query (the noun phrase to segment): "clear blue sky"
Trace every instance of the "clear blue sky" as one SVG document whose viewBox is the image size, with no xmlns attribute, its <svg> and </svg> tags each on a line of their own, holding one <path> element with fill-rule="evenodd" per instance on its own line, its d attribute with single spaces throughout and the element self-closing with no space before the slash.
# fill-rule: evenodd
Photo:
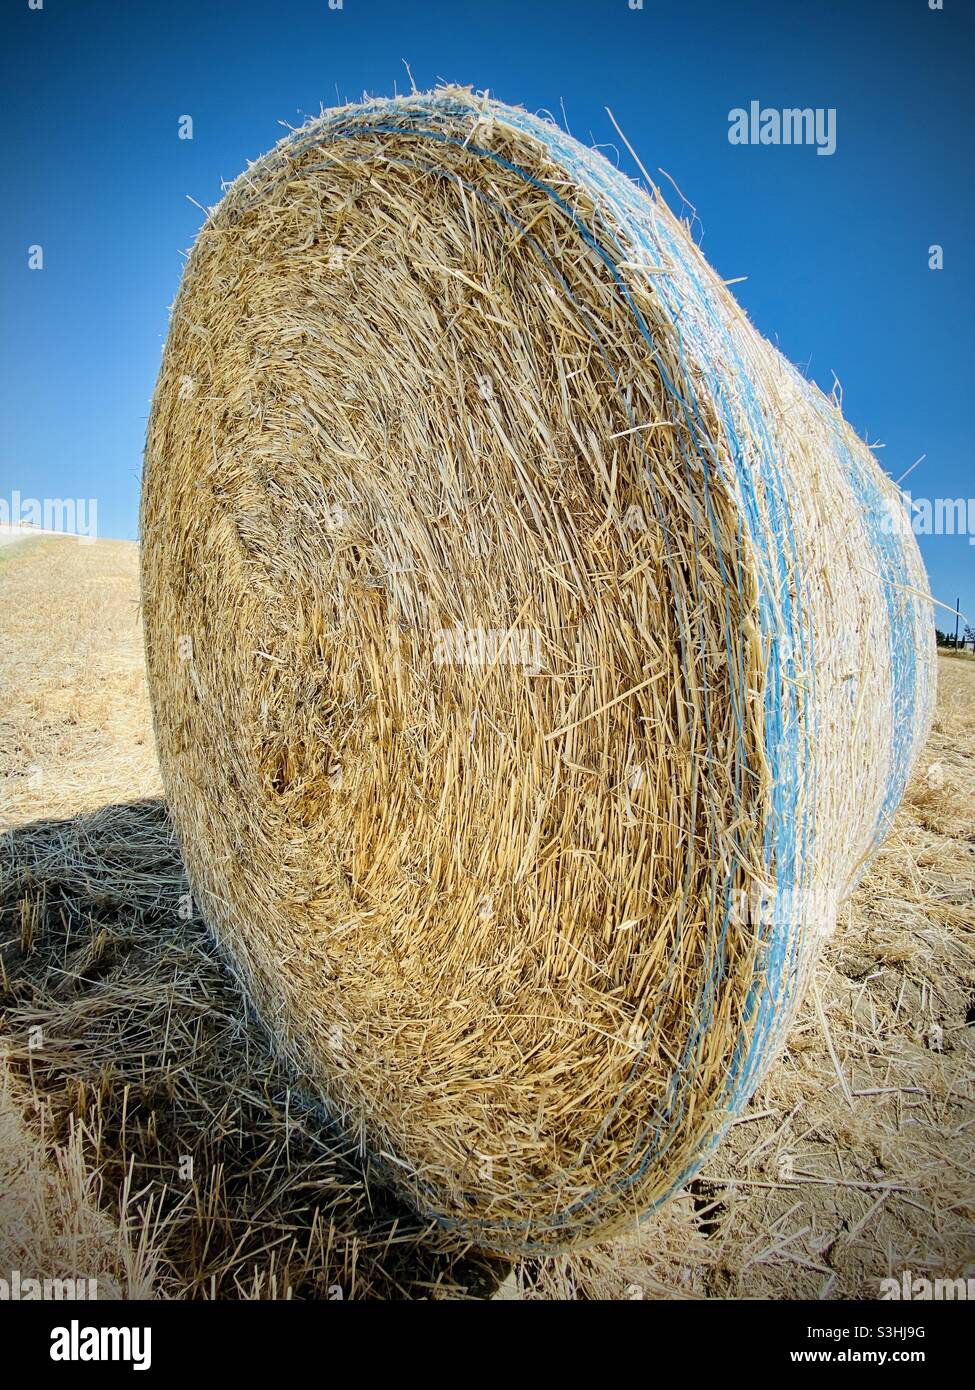
<svg viewBox="0 0 975 1390">
<path fill-rule="evenodd" d="M 405 89 L 404 58 L 421 88 L 445 79 L 485 88 L 505 100 L 567 116 L 573 135 L 599 143 L 615 140 L 604 108 L 609 105 L 649 170 L 666 169 L 700 212 L 705 253 L 725 277 L 748 276 L 735 291 L 760 329 L 828 390 L 835 370 L 843 385 L 845 413 L 860 432 L 887 445 L 878 457 L 895 479 L 926 454 L 905 485 L 928 497 L 975 495 L 972 461 L 975 70 L 971 0 L 947 0 L 941 13 L 919 0 L 650 0 L 638 12 L 624 0 L 346 0 L 340 12 L 321 0 L 46 0 L 37 12 L 24 0 L 4 0 L 0 47 L 6 109 L 0 137 L 3 174 L 0 495 L 98 497 L 100 536 L 136 536 L 139 470 L 147 410 L 181 264 L 203 216 L 187 197 L 212 205 L 229 179 L 320 104 Z M 835 107 L 838 150 L 829 158 L 808 147 L 734 147 L 728 141 L 728 112 L 755 99 L 770 107 Z M 921 539 L 935 595 L 975 616 L 975 549 L 964 536 Z M 27 247 L 44 247 L 44 271 L 27 270 Z M 928 269 L 930 244 L 944 245 L 945 269 Z M 194 140 L 177 139 L 178 117 L 193 115 Z"/>
</svg>

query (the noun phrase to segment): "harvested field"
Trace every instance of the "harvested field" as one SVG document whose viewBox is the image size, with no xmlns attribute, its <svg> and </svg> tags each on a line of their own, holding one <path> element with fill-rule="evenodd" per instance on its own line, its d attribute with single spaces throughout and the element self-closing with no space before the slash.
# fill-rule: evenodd
<svg viewBox="0 0 975 1390">
<path fill-rule="evenodd" d="M 181 1297 L 481 1297 L 492 1292 L 529 1298 L 656 1297 L 876 1297 L 879 1279 L 901 1269 L 957 1276 L 975 1272 L 972 1023 L 975 1012 L 975 662 L 959 657 L 939 660 L 939 705 L 929 743 L 887 840 L 842 917 L 785 1050 L 716 1155 L 668 1208 L 637 1231 L 583 1253 L 511 1264 L 465 1253 L 385 1194 L 359 1156 L 330 1135 L 322 1116 L 301 1101 L 300 1078 L 286 1073 L 200 922 L 180 918 L 186 884 L 159 793 L 142 662 L 135 545 L 36 540 L 7 547 L 0 558 L 3 826 L 0 1026 L 5 1066 L 0 1147 L 0 1256 L 39 1273 L 101 1275 L 104 1288 Z"/>
</svg>

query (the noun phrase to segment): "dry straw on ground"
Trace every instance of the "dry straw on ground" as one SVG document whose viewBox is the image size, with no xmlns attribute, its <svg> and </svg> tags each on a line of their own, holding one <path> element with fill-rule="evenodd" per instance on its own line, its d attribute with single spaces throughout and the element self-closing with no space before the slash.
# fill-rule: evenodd
<svg viewBox="0 0 975 1390">
<path fill-rule="evenodd" d="M 518 1253 L 590 1241 L 658 1205 L 687 1181 L 754 1091 L 792 1018 L 841 902 L 886 831 L 928 726 L 933 693 L 933 628 L 922 567 L 893 488 L 835 409 L 756 334 L 668 209 L 550 124 L 456 89 L 324 113 L 247 171 L 205 221 L 174 311 L 149 429 L 142 520 L 147 655 L 161 770 L 196 898 L 276 1037 L 325 1097 L 330 1113 L 416 1209 L 484 1248 Z"/>
<path fill-rule="evenodd" d="M 264 1032 L 197 919 L 182 919 L 186 885 L 170 824 L 159 791 L 142 670 L 135 546 L 105 542 L 89 547 L 65 541 L 13 547 L 0 566 L 0 1049 L 11 1074 L 0 1119 L 0 1276 L 99 1277 L 99 1289 L 189 1297 L 478 1297 L 496 1284 L 523 1297 L 876 1297 L 880 1278 L 903 1270 L 955 1277 L 974 1273 L 975 844 L 975 659 L 941 659 L 937 716 L 924 755 L 888 837 L 840 919 L 817 970 L 817 994 L 800 1009 L 780 1058 L 700 1175 L 639 1231 L 587 1251 L 514 1265 L 474 1259 L 382 1192 L 368 1168 L 307 1106 L 308 1082 L 275 1061 Z"/>
</svg>

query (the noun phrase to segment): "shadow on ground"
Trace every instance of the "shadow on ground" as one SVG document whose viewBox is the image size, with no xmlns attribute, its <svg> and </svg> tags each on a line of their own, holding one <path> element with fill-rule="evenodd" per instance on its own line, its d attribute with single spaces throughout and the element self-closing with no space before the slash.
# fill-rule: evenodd
<svg viewBox="0 0 975 1390">
<path fill-rule="evenodd" d="M 107 806 L 89 816 L 30 824 L 0 838 L 0 1027 L 12 1066 L 51 1115 L 56 1141 L 80 1123 L 87 1134 L 90 1164 L 102 1175 L 104 1205 L 133 1214 L 160 1249 L 163 1291 L 185 1297 L 421 1298 L 490 1296 L 510 1266 L 455 1246 L 383 1188 L 348 1143 L 331 1133 L 294 1074 L 275 1057 L 266 1034 L 200 921 L 179 918 L 188 888 L 164 803 L 154 800 Z"/>
</svg>

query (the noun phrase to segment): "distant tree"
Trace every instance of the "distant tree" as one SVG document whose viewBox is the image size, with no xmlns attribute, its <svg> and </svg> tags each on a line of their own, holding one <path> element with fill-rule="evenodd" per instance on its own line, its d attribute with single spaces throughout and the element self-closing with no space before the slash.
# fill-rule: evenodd
<svg viewBox="0 0 975 1390">
<path fill-rule="evenodd" d="M 943 631 L 936 627 L 935 632 L 937 646 L 952 649 L 956 646 L 954 631 Z M 975 653 L 975 626 L 967 623 L 958 641 L 963 650 L 970 645 Z"/>
</svg>

